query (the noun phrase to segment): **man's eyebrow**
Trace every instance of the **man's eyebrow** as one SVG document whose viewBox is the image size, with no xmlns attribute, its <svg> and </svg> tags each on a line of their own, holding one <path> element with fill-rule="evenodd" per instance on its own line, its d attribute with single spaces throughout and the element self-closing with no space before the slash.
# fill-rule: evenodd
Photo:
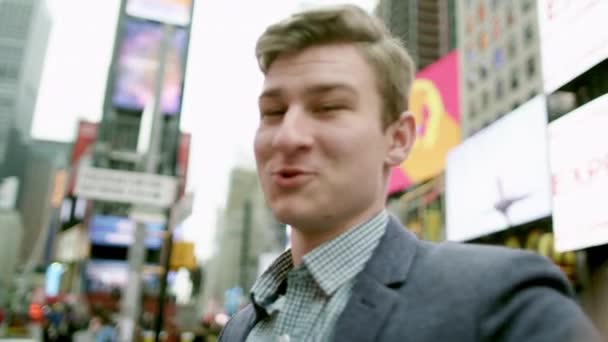
<svg viewBox="0 0 608 342">
<path fill-rule="evenodd" d="M 322 84 L 314 85 L 305 89 L 305 94 L 310 95 L 318 95 L 334 91 L 345 91 L 354 94 L 358 93 L 353 86 L 343 83 L 326 83 Z"/>
<path fill-rule="evenodd" d="M 322 84 L 318 84 L 308 87 L 304 89 L 304 94 L 309 96 L 313 95 L 318 95 L 335 91 L 345 91 L 353 94 L 357 94 L 356 90 L 353 86 L 343 83 L 324 83 Z M 267 98 L 272 98 L 281 97 L 283 93 L 282 88 L 270 88 L 265 90 L 260 94 L 259 99 L 260 100 Z"/>
<path fill-rule="evenodd" d="M 281 89 L 279 88 L 269 88 L 271 89 L 267 89 L 262 92 L 259 97 L 259 100 L 261 100 L 265 98 L 273 98 L 280 97 L 282 94 L 283 93 Z"/>
</svg>

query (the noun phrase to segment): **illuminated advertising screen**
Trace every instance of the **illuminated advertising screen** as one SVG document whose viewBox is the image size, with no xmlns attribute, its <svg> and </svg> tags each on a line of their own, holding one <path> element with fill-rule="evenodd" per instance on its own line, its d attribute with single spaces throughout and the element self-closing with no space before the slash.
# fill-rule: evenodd
<svg viewBox="0 0 608 342">
<path fill-rule="evenodd" d="M 87 292 L 100 293 L 110 293 L 114 290 L 119 289 L 124 289 L 128 284 L 129 264 L 125 261 L 97 259 L 92 259 L 85 262 L 84 271 L 85 284 Z M 160 279 L 158 275 L 144 270 L 141 274 L 142 280 L 142 291 L 147 294 L 157 293 L 160 286 Z M 168 274 L 168 281 L 171 285 L 174 277 L 173 271 Z"/>
<path fill-rule="evenodd" d="M 128 0 L 126 10 L 129 15 L 142 18 L 169 24 L 185 26 L 189 24 L 190 20 L 190 15 L 192 4 L 192 0 Z"/>
<path fill-rule="evenodd" d="M 154 94 L 163 36 L 163 29 L 160 24 L 143 20 L 128 18 L 125 23 L 118 59 L 118 66 L 112 95 L 113 105 L 118 108 L 129 110 L 141 111 L 147 106 L 151 106 L 154 100 Z M 165 74 L 160 104 L 162 112 L 167 115 L 175 115 L 180 111 L 184 70 L 185 53 L 188 41 L 188 35 L 186 29 L 176 28 L 172 33 L 166 59 Z"/>
<path fill-rule="evenodd" d="M 553 226 L 555 237 L 555 248 L 559 251 L 571 251 L 608 243 L 608 213 L 606 203 L 608 203 L 608 139 L 605 132 L 608 127 L 608 94 L 580 107 L 551 123 L 549 130 L 550 165 L 553 178 Z"/>
<path fill-rule="evenodd" d="M 608 1 L 602 0 L 538 0 L 538 6 L 540 41 L 545 92 L 551 93 L 608 57 L 608 36 L 607 32 L 608 14 Z"/>
<path fill-rule="evenodd" d="M 92 244 L 103 246 L 130 246 L 134 241 L 136 223 L 131 219 L 123 217 L 107 215 L 96 215 L 91 218 L 89 225 L 89 237 Z M 152 249 L 159 249 L 162 244 L 162 239 L 158 233 L 165 230 L 165 225 L 161 223 L 146 223 L 146 229 L 147 235 L 145 239 L 145 247 Z"/>
<path fill-rule="evenodd" d="M 468 139 L 448 153 L 446 173 L 446 231 L 448 240 L 467 241 L 551 215 L 551 186 L 548 156 L 546 99 L 541 95 L 531 100 Z"/>
<path fill-rule="evenodd" d="M 399 168 L 393 168 L 389 185 L 389 194 L 406 189 L 412 185 L 429 179 L 443 172 L 445 165 L 445 157 L 449 150 L 460 142 L 460 119 L 458 57 L 457 51 L 453 51 L 435 63 L 421 70 L 416 76 L 409 99 L 409 109 L 413 114 L 416 120 L 417 130 L 417 138 L 408 158 Z"/>
</svg>

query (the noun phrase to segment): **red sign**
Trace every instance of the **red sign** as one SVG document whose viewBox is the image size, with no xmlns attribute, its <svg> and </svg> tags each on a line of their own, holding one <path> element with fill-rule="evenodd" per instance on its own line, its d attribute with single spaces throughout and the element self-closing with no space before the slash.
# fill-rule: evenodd
<svg viewBox="0 0 608 342">
<path fill-rule="evenodd" d="M 191 141 L 191 133 L 181 133 L 177 156 L 178 173 L 179 183 L 178 198 L 180 198 L 184 195 L 185 191 L 186 184 L 188 172 L 189 157 Z"/>
<path fill-rule="evenodd" d="M 67 194 L 71 194 L 74 189 L 77 176 L 78 164 L 82 157 L 92 153 L 92 149 L 97 137 L 97 124 L 95 123 L 84 121 L 80 121 L 78 125 L 77 137 L 73 146 L 70 164 L 71 164 L 72 170 L 70 181 Z"/>
</svg>

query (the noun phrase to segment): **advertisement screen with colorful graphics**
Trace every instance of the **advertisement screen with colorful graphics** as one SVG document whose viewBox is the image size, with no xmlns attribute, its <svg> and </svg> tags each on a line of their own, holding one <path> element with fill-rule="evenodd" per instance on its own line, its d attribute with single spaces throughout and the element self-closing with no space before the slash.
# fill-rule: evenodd
<svg viewBox="0 0 608 342">
<path fill-rule="evenodd" d="M 448 240 L 467 241 L 549 216 L 551 212 L 551 185 L 548 156 L 546 100 L 544 96 L 537 96 L 483 130 L 474 135 L 448 153 L 446 173 L 446 231 Z"/>
<path fill-rule="evenodd" d="M 417 138 L 408 158 L 401 166 L 392 170 L 389 186 L 389 194 L 403 190 L 413 185 L 431 178 L 441 173 L 445 167 L 445 157 L 449 150 L 460 142 L 459 76 L 458 69 L 458 56 L 457 51 L 453 51 L 435 63 L 421 70 L 416 76 L 409 99 L 409 109 L 415 117 L 417 126 Z"/>
<path fill-rule="evenodd" d="M 110 293 L 117 289 L 123 289 L 127 286 L 128 280 L 129 266 L 127 262 L 123 261 L 108 260 L 102 259 L 90 259 L 85 263 L 84 270 L 85 287 L 87 292 L 100 293 Z M 141 274 L 142 278 L 142 289 L 145 294 L 151 294 L 158 293 L 160 282 L 159 276 L 151 272 L 146 272 L 144 265 L 144 270 Z M 168 273 L 168 280 L 169 284 L 173 284 L 174 272 Z"/>
<path fill-rule="evenodd" d="M 108 215 L 94 215 L 89 223 L 89 237 L 92 244 L 110 246 L 129 246 L 134 242 L 135 230 L 136 225 L 134 221 L 128 218 Z M 146 223 L 146 229 L 147 235 L 145 239 L 145 247 L 153 249 L 159 249 L 162 245 L 162 238 L 159 233 L 165 230 L 165 225 L 161 223 Z"/>
<path fill-rule="evenodd" d="M 558 251 L 571 251 L 608 243 L 608 213 L 606 205 L 608 201 L 608 140 L 605 135 L 608 124 L 608 95 L 604 95 L 580 107 L 551 123 L 549 130 L 550 161 L 553 180 L 553 227 L 555 235 L 555 246 Z"/>
<path fill-rule="evenodd" d="M 163 29 L 161 24 L 138 19 L 128 18 L 125 23 L 117 64 L 118 68 L 112 96 L 114 106 L 121 109 L 138 111 L 142 110 L 147 106 L 151 106 L 154 100 L 154 94 L 163 36 Z M 178 28 L 173 30 L 167 54 L 161 102 L 161 111 L 167 115 L 176 115 L 181 109 L 182 88 L 184 69 L 185 53 L 188 41 L 188 35 L 185 29 Z"/>
<path fill-rule="evenodd" d="M 126 10 L 129 15 L 137 17 L 156 21 L 164 23 L 182 26 L 188 25 L 190 21 L 190 14 L 192 6 L 192 0 L 128 0 Z"/>
<path fill-rule="evenodd" d="M 545 92 L 551 93 L 608 57 L 608 36 L 606 27 L 608 22 L 608 1 L 602 0 L 538 0 L 538 12 L 543 75 Z"/>
</svg>

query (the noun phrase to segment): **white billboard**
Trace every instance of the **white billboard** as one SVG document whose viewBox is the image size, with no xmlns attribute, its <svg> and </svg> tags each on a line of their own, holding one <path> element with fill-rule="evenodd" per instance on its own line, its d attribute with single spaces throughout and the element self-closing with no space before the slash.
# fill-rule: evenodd
<svg viewBox="0 0 608 342">
<path fill-rule="evenodd" d="M 608 95 L 604 95 L 551 123 L 549 131 L 550 143 L 550 160 L 553 177 L 553 226 L 555 238 L 555 249 L 561 252 L 580 249 L 608 243 L 608 212 L 606 204 L 608 200 L 608 139 L 605 132 L 608 127 Z"/>
<path fill-rule="evenodd" d="M 132 16 L 164 23 L 182 26 L 188 25 L 190 21 L 190 14 L 192 6 L 192 0 L 128 0 L 126 10 L 128 14 Z"/>
<path fill-rule="evenodd" d="M 548 216 L 551 212 L 551 197 L 550 178 L 547 147 L 547 120 L 546 101 L 544 96 L 537 96 L 485 129 L 474 135 L 449 152 L 447 159 L 446 180 L 446 224 L 447 240 L 467 241 Z"/>
<path fill-rule="evenodd" d="M 87 166 L 83 166 L 79 170 L 74 192 L 77 196 L 89 199 L 104 201 L 108 201 L 152 206 L 159 207 L 167 207 L 173 204 L 176 198 L 177 188 L 177 181 L 174 177 L 145 173 L 98 168 Z"/>
<path fill-rule="evenodd" d="M 538 6 L 540 41 L 545 93 L 551 93 L 595 65 L 608 57 L 608 0 L 538 0 Z"/>
</svg>

